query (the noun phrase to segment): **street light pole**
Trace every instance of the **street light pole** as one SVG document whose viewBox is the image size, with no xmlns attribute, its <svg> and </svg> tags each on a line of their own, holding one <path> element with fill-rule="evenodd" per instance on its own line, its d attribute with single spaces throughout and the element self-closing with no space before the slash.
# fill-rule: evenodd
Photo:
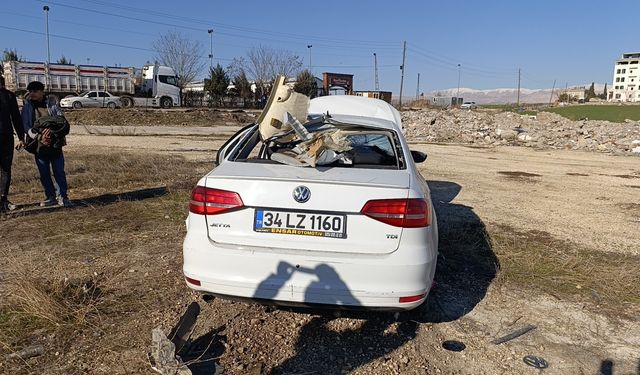
<svg viewBox="0 0 640 375">
<path fill-rule="evenodd" d="M 311 72 L 312 67 L 311 62 L 311 49 L 313 46 L 311 45 L 307 45 L 307 47 L 309 51 L 309 57 L 308 70 Z"/>
<path fill-rule="evenodd" d="M 212 29 L 208 29 L 208 33 L 210 36 L 210 53 L 208 56 L 210 60 L 210 70 L 214 69 L 213 68 L 213 34 L 214 30 Z"/>
<path fill-rule="evenodd" d="M 458 70 L 458 81 L 456 97 L 456 106 L 458 105 L 459 99 L 460 82 L 461 74 L 461 64 L 457 64 Z"/>
<path fill-rule="evenodd" d="M 49 10 L 50 10 L 49 6 L 45 5 L 43 8 L 44 13 L 45 12 L 46 26 L 46 30 L 47 50 L 47 64 L 50 64 L 50 50 L 49 33 L 48 14 Z"/>
<path fill-rule="evenodd" d="M 374 57 L 374 77 L 375 87 L 375 91 L 379 91 L 379 85 L 378 72 L 377 59 L 377 55 L 374 51 L 373 55 Z"/>
</svg>

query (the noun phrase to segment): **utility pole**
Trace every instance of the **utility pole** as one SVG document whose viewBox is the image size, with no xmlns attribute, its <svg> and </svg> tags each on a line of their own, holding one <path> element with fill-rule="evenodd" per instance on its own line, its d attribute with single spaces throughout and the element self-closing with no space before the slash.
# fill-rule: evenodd
<svg viewBox="0 0 640 375">
<path fill-rule="evenodd" d="M 459 92 L 460 88 L 461 72 L 461 64 L 457 64 L 458 70 L 458 81 L 456 97 L 456 107 L 459 103 Z"/>
<path fill-rule="evenodd" d="M 214 70 L 213 69 L 213 34 L 214 30 L 212 29 L 208 29 L 207 31 L 210 36 L 210 53 L 208 56 L 210 60 L 210 71 Z"/>
<path fill-rule="evenodd" d="M 556 80 L 554 79 L 553 85 L 549 101 L 549 106 L 550 108 L 551 104 L 553 96 L 556 83 Z"/>
<path fill-rule="evenodd" d="M 47 50 L 47 64 L 50 64 L 50 46 L 49 35 L 49 31 L 48 14 L 50 9 L 46 4 L 43 8 L 43 9 L 45 13 L 46 25 L 46 30 Z"/>
<path fill-rule="evenodd" d="M 404 41 L 403 46 L 403 54 L 402 65 L 400 66 L 401 72 L 400 94 L 399 101 L 399 106 L 401 109 L 402 105 L 403 84 L 405 69 L 406 48 L 406 41 Z"/>
<path fill-rule="evenodd" d="M 519 67 L 518 72 L 518 82 L 517 99 L 517 106 L 519 109 L 520 105 L 520 94 L 521 76 L 521 70 Z"/>
<path fill-rule="evenodd" d="M 416 96 L 416 100 L 420 99 L 419 98 L 420 86 L 420 73 L 418 73 L 417 76 L 417 83 Z"/>
<path fill-rule="evenodd" d="M 311 73 L 312 64 L 311 66 L 311 48 L 314 46 L 310 45 L 307 45 L 307 47 L 309 51 L 309 58 L 308 69 Z"/>
<path fill-rule="evenodd" d="M 379 85 L 378 72 L 377 59 L 377 55 L 374 51 L 373 55 L 374 57 L 374 77 L 375 87 L 375 91 L 379 91 Z"/>
</svg>

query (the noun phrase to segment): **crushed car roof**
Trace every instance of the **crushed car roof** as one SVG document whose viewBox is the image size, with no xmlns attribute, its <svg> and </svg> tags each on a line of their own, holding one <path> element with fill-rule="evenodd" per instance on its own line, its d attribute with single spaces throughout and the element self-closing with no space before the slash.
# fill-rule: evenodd
<svg viewBox="0 0 640 375">
<path fill-rule="evenodd" d="M 336 95 L 315 98 L 310 101 L 308 114 L 312 116 L 329 113 L 336 121 L 366 125 L 370 125 L 382 128 L 401 130 L 401 118 L 399 112 L 387 102 L 377 99 L 368 98 L 348 95 Z M 374 119 L 379 121 L 372 121 Z"/>
</svg>

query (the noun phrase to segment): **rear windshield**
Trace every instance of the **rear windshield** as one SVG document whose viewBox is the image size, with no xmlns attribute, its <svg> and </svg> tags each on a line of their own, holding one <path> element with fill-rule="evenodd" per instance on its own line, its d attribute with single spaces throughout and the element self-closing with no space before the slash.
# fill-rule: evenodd
<svg viewBox="0 0 640 375">
<path fill-rule="evenodd" d="M 307 143 L 297 140 L 286 142 L 273 141 L 264 143 L 261 141 L 257 130 L 251 134 L 245 136 L 244 142 L 240 141 L 235 151 L 229 155 L 229 159 L 238 162 L 251 162 L 293 165 L 303 167 L 329 167 L 352 168 L 391 169 L 402 169 L 406 168 L 397 134 L 392 131 L 369 128 L 348 128 L 333 132 L 327 132 Z"/>
</svg>

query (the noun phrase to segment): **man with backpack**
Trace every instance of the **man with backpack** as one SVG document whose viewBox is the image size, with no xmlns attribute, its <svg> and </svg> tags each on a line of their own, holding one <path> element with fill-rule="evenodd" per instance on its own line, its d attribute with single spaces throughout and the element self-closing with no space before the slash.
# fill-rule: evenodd
<svg viewBox="0 0 640 375">
<path fill-rule="evenodd" d="M 27 85 L 28 94 L 25 98 L 22 114 L 23 128 L 27 134 L 25 148 L 30 152 L 34 153 L 42 185 L 45 191 L 46 199 L 39 205 L 43 207 L 58 205 L 68 207 L 72 205 L 67 194 L 67 182 L 64 167 L 64 159 L 62 147 L 66 144 L 65 136 L 69 133 L 69 125 L 59 107 L 54 103 L 45 98 L 44 86 L 41 82 L 33 81 Z M 58 188 L 57 195 L 51 176 L 51 170 Z"/>
<path fill-rule="evenodd" d="M 4 78 L 0 75 L 0 212 L 4 212 L 15 209 L 15 205 L 11 204 L 8 199 L 8 195 L 11 178 L 11 168 L 13 159 L 14 141 L 14 129 L 18 139 L 17 150 L 23 147 L 24 132 L 15 94 L 8 90 L 4 86 Z"/>
</svg>

